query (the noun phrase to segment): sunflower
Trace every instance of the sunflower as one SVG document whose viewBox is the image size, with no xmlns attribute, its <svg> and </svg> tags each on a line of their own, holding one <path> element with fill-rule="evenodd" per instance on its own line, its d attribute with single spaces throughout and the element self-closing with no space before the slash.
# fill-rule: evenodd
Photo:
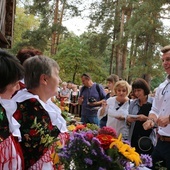
<svg viewBox="0 0 170 170">
<path fill-rule="evenodd" d="M 139 166 L 142 162 L 140 158 L 140 156 L 135 150 L 135 148 L 133 148 L 129 145 L 122 142 L 122 135 L 119 135 L 118 139 L 113 139 L 113 142 L 111 143 L 109 148 L 112 148 L 117 147 L 118 150 L 121 154 L 132 162 L 134 162 L 136 166 Z"/>
</svg>

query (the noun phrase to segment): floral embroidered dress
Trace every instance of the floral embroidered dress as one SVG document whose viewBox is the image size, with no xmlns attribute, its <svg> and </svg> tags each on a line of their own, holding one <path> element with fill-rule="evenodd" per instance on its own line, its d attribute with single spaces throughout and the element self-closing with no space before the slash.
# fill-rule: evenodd
<svg viewBox="0 0 170 170">
<path fill-rule="evenodd" d="M 39 97 L 30 93 L 25 89 L 20 91 L 13 97 L 18 103 L 18 108 L 14 115 L 15 118 L 17 119 L 21 126 L 21 130 L 22 140 L 21 145 L 23 152 L 25 163 L 25 169 L 34 170 L 50 170 L 55 169 L 52 162 L 51 157 L 52 151 L 53 153 L 52 147 L 49 148 L 48 144 L 49 140 L 54 140 L 50 138 L 52 137 L 57 138 L 60 132 L 62 133 L 67 132 L 66 123 L 66 122 L 61 115 L 61 110 L 50 100 L 49 100 L 45 103 L 39 99 Z M 33 125 L 35 121 L 35 118 L 37 123 L 42 131 L 37 130 Z"/>
<path fill-rule="evenodd" d="M 17 121 L 13 118 L 13 114 L 16 110 L 17 109 L 17 105 L 14 101 L 0 98 L 0 170 L 21 170 L 23 169 L 22 164 L 23 163 L 21 158 L 22 158 L 21 150 L 18 142 L 21 138 L 21 136 L 19 128 L 20 126 Z"/>
</svg>

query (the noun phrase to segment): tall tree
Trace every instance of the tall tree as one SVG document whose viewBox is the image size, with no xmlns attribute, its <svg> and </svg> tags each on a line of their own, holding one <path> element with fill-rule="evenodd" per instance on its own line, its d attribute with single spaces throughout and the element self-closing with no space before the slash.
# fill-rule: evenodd
<svg viewBox="0 0 170 170">
<path fill-rule="evenodd" d="M 76 0 L 76 2 L 69 2 L 65 0 L 33 0 L 32 3 L 27 5 L 26 7 L 28 12 L 32 14 L 41 18 L 41 20 L 40 27 L 36 30 L 27 32 L 26 34 L 27 36 L 31 34 L 33 34 L 35 38 L 41 38 L 43 42 L 41 42 L 45 45 L 41 48 L 46 49 L 50 48 L 51 54 L 51 55 L 56 54 L 57 50 L 57 46 L 58 46 L 61 35 L 67 33 L 67 31 L 66 27 L 62 26 L 63 18 L 67 19 L 68 13 L 70 14 L 70 17 L 75 15 L 79 15 L 78 9 L 77 6 L 80 0 Z M 34 39 L 30 39 L 30 43 L 33 43 Z"/>
<path fill-rule="evenodd" d="M 167 43 L 167 38 L 164 33 L 163 23 L 159 20 L 162 13 L 165 9 L 164 5 L 166 4 L 168 9 L 169 2 L 166 0 L 155 1 L 153 0 L 149 1 L 145 0 L 116 0 L 112 1 L 108 0 L 102 0 L 101 2 L 97 2 L 92 4 L 92 9 L 97 5 L 97 9 L 92 11 L 91 16 L 92 21 L 90 27 L 91 28 L 98 25 L 99 29 L 98 30 L 109 36 L 112 43 L 112 49 L 110 55 L 110 75 L 113 70 L 113 63 L 115 63 L 115 73 L 124 79 L 131 80 L 132 76 L 134 77 L 141 77 L 145 78 L 149 83 L 151 79 L 155 72 L 155 65 L 159 65 L 153 62 L 158 62 L 158 53 L 157 49 L 163 44 Z"/>
<path fill-rule="evenodd" d="M 135 64 L 131 66 L 131 71 L 134 75 L 134 71 L 136 74 L 136 76 L 144 78 L 150 85 L 151 79 L 152 77 L 156 75 L 155 71 L 155 67 L 156 63 L 154 62 L 159 62 L 159 56 L 157 50 L 162 43 L 166 41 L 166 37 L 164 35 L 164 31 L 162 22 L 161 22 L 159 17 L 164 3 L 163 1 L 159 1 L 155 2 L 154 0 L 148 1 L 144 0 L 146 1 L 141 1 L 140 6 L 138 3 L 134 3 L 134 6 L 133 15 L 131 19 L 128 24 L 127 29 L 129 33 L 133 38 L 133 45 L 136 48 L 132 48 L 136 51 L 130 53 L 135 54 L 133 64 Z"/>
<path fill-rule="evenodd" d="M 104 70 L 101 66 L 102 65 L 102 61 L 97 59 L 97 57 L 95 56 L 90 55 L 89 46 L 90 42 L 88 45 L 87 40 L 87 39 L 83 38 L 86 36 L 79 37 L 72 35 L 61 43 L 58 47 L 58 51 L 57 55 L 54 55 L 54 59 L 58 61 L 60 64 L 60 73 L 63 78 L 64 79 L 68 81 L 69 80 L 73 81 L 73 82 L 81 84 L 80 83 L 80 76 L 83 72 L 87 72 L 91 74 L 95 81 L 96 80 L 98 82 L 102 82 L 103 80 L 101 78 L 106 76 Z"/>
<path fill-rule="evenodd" d="M 14 40 L 12 49 L 10 51 L 15 54 L 16 54 L 18 50 L 24 46 L 24 41 L 29 41 L 27 40 L 23 40 L 22 36 L 23 36 L 24 33 L 28 30 L 33 30 L 38 29 L 39 25 L 39 19 L 34 17 L 34 15 L 26 14 L 25 13 L 25 9 L 22 7 L 16 7 L 16 13 L 14 29 Z"/>
<path fill-rule="evenodd" d="M 124 76 L 124 72 L 126 68 L 127 49 L 127 45 L 128 39 L 125 30 L 125 25 L 128 21 L 131 16 L 131 12 L 132 8 L 131 7 L 131 2 L 127 3 L 127 1 L 121 1 L 117 0 L 113 1 L 109 0 L 107 1 L 103 0 L 97 9 L 97 12 L 92 13 L 91 18 L 93 21 L 91 25 L 90 24 L 90 28 L 94 24 L 98 26 L 101 26 L 102 32 L 110 37 L 108 40 L 108 42 L 110 38 L 112 43 L 112 48 L 110 56 L 110 69 L 109 73 L 112 74 L 114 69 L 115 73 L 122 77 Z M 115 69 L 113 68 L 114 62 L 116 67 Z M 96 4 L 92 4 L 92 7 L 97 5 Z M 96 22 L 94 22 L 95 19 Z"/>
</svg>

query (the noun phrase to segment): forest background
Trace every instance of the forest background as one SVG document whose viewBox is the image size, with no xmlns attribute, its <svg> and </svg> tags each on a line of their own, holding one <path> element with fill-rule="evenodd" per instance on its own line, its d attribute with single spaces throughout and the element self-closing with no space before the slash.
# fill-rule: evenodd
<svg viewBox="0 0 170 170">
<path fill-rule="evenodd" d="M 89 1 L 81 0 L 17 0 L 16 13 L 14 31 L 14 40 L 12 49 L 9 51 L 15 54 L 23 47 L 28 46 L 32 46 L 43 51 L 44 54 L 53 58 L 60 64 L 60 75 L 63 81 L 71 81 L 77 84 L 81 84 L 81 80 L 80 77 L 83 72 L 90 73 L 94 81 L 105 85 L 107 76 L 113 73 L 126 80 L 131 84 L 135 78 L 142 77 L 150 84 L 152 90 L 160 84 L 164 79 L 166 75 L 161 65 L 160 50 L 163 46 L 170 44 L 170 27 L 166 26 L 163 22 L 170 22 L 170 4 L 169 0 L 93 0 Z M 70 31 L 62 24 L 66 21 L 76 16 L 84 18 L 83 19 L 85 23 L 87 19 L 89 23 L 87 30 L 80 35 L 77 35 Z"/>
</svg>

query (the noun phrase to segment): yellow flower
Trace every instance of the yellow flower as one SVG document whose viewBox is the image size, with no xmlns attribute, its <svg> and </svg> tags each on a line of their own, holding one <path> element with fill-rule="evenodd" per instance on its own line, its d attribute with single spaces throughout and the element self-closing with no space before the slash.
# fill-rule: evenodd
<svg viewBox="0 0 170 170">
<path fill-rule="evenodd" d="M 52 153 L 51 156 L 50 156 L 54 164 L 60 163 L 59 162 L 59 157 L 57 153 Z"/>
<path fill-rule="evenodd" d="M 74 125 L 70 125 L 66 128 L 70 131 L 74 131 L 76 128 L 76 126 Z"/>
<path fill-rule="evenodd" d="M 118 150 L 121 154 L 132 162 L 134 162 L 136 166 L 140 166 L 139 165 L 141 162 L 140 156 L 136 151 L 135 153 L 135 148 L 133 148 L 127 144 L 123 143 L 122 140 L 122 135 L 119 135 L 118 139 L 114 139 L 112 143 L 110 144 L 110 148 L 113 148 L 114 146 L 118 148 Z"/>
<path fill-rule="evenodd" d="M 123 155 L 126 151 L 127 150 L 128 150 L 129 145 L 127 144 L 122 144 L 122 145 L 119 150 L 119 153 L 120 151 Z"/>
<path fill-rule="evenodd" d="M 65 111 L 69 111 L 69 107 L 67 106 L 65 106 L 64 109 Z"/>
<path fill-rule="evenodd" d="M 62 148 L 63 146 L 61 142 L 62 141 L 57 141 L 56 144 L 58 148 Z"/>
</svg>

